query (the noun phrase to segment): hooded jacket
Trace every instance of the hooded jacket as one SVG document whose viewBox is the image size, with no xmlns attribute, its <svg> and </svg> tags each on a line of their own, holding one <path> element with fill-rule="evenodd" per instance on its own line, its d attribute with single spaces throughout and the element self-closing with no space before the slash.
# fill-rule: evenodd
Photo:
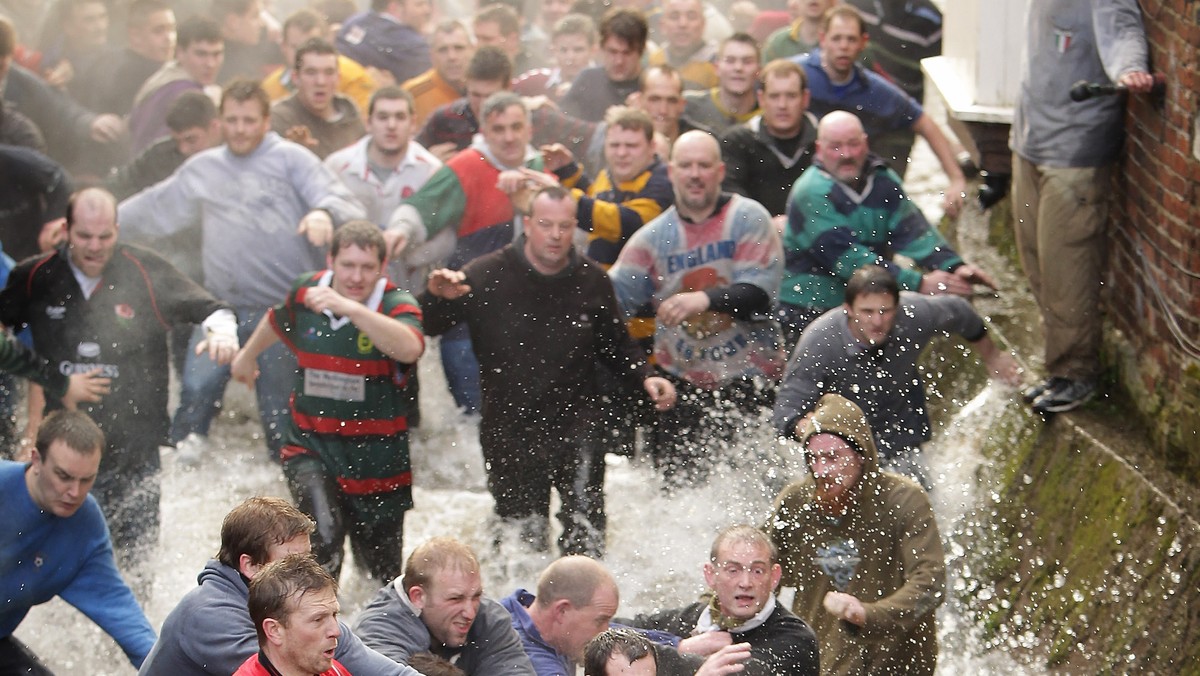
<svg viewBox="0 0 1200 676">
<path fill-rule="evenodd" d="M 945 562 L 941 539 L 927 493 L 911 479 L 879 470 L 875 445 L 861 408 L 839 395 L 827 394 L 819 401 L 813 416 L 801 430 L 800 439 L 804 446 L 815 434 L 828 433 L 842 437 L 864 457 L 862 473 L 846 514 L 838 518 L 820 512 L 814 501 L 814 480 L 810 475 L 787 486 L 778 497 L 765 529 L 778 547 L 783 571 L 782 584 L 797 588 L 792 611 L 809 621 L 819 640 L 822 674 L 934 674 L 937 656 L 935 610 L 944 600 Z M 866 610 L 866 624 L 860 628 L 832 616 L 823 607 L 824 596 L 831 591 L 841 591 L 859 598 Z"/>
</svg>

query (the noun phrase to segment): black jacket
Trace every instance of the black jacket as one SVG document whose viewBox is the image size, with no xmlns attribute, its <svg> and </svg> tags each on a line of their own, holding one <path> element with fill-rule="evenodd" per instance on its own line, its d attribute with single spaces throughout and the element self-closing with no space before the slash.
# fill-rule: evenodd
<svg viewBox="0 0 1200 676">
<path fill-rule="evenodd" d="M 817 676 L 819 672 L 818 645 L 814 634 L 808 624 L 777 602 L 775 609 L 762 625 L 744 632 L 731 632 L 734 644 L 745 642 L 751 644 L 751 658 L 742 674 L 746 676 Z M 707 603 L 698 602 L 682 608 L 664 610 L 653 614 L 639 615 L 631 621 L 620 621 L 639 628 L 660 630 L 682 637 L 690 636 Z"/>
<path fill-rule="evenodd" d="M 0 323 L 13 328 L 29 325 L 36 350 L 65 375 L 97 369 L 112 380 L 112 391 L 102 402 L 85 407 L 86 411 L 104 431 L 110 447 L 165 443 L 167 430 L 168 360 L 166 334 L 173 323 L 199 323 L 220 308 L 229 308 L 151 251 L 118 243 L 93 296 L 86 300 L 68 262 L 67 248 L 23 262 L 11 272 L 7 286 L 0 294 Z M 49 402 L 48 408 L 57 408 L 57 402 Z"/>
</svg>

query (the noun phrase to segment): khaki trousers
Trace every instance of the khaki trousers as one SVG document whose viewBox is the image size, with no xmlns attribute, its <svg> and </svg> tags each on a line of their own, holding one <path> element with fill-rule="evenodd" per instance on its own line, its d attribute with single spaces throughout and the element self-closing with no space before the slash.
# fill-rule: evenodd
<svg viewBox="0 0 1200 676">
<path fill-rule="evenodd" d="M 1102 325 L 1101 293 L 1107 249 L 1106 227 L 1111 166 L 1075 168 L 1062 168 L 1036 165 L 1014 153 L 1012 202 L 1016 240 L 1021 264 L 1028 279 L 1042 315 L 1045 337 L 1045 364 L 1049 375 L 1079 380 L 1094 379 L 1098 372 Z"/>
</svg>

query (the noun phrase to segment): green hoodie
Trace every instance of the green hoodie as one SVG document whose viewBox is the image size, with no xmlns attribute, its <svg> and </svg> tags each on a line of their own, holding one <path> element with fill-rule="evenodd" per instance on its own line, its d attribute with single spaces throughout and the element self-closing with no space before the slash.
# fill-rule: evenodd
<svg viewBox="0 0 1200 676">
<path fill-rule="evenodd" d="M 841 437 L 864 456 L 863 471 L 847 513 L 839 519 L 819 512 L 814 501 L 814 481 L 810 475 L 787 486 L 778 497 L 765 530 L 779 548 L 783 575 L 782 584 L 797 589 L 792 611 L 810 623 L 820 642 L 821 674 L 933 674 L 937 656 L 935 610 L 944 600 L 945 568 L 943 548 L 928 494 L 913 480 L 878 469 L 875 444 L 862 411 L 852 402 L 836 394 L 825 394 L 799 435 L 803 445 L 815 434 L 828 433 Z M 836 618 L 823 609 L 824 596 L 832 590 L 855 595 L 866 607 L 866 625 L 860 628 Z"/>
</svg>

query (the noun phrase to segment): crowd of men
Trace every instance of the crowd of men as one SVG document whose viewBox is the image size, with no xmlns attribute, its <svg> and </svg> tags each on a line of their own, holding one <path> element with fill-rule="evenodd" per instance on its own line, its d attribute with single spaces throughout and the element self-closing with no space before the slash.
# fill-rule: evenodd
<svg viewBox="0 0 1200 676">
<path fill-rule="evenodd" d="M 466 22 L 425 0 L 318 2 L 279 18 L 260 0 L 55 0 L 44 14 L 17 0 L 0 4 L 0 269 L 0 324 L 21 334 L 0 340 L 0 369 L 28 380 L 28 442 L 9 431 L 0 465 L 0 500 L 13 525 L 0 529 L 0 672 L 50 673 L 12 633 L 31 606 L 60 595 L 106 629 L 144 674 L 575 674 L 701 674 L 932 673 L 938 655 L 933 613 L 944 597 L 944 556 L 928 493 L 937 487 L 920 451 L 932 434 L 916 360 L 933 337 L 954 332 L 974 347 L 992 377 L 1016 386 L 1021 373 L 968 300 L 993 278 L 963 259 L 907 197 L 902 180 L 915 134 L 926 139 L 946 174 L 945 214 L 957 217 L 967 193 L 953 146 L 922 108 L 915 60 L 940 42 L 940 16 L 930 3 L 795 1 L 784 11 L 740 1 L 727 17 L 705 0 L 617 4 L 544 0 L 538 12 L 483 2 Z M 1100 238 L 1073 235 L 1104 221 L 1102 186 L 1120 111 L 1109 102 L 1081 109 L 1095 124 L 1069 133 L 1079 152 L 1055 154 L 1063 107 L 1050 73 L 1109 77 L 1136 92 L 1151 88 L 1137 3 L 1124 0 L 1104 9 L 1103 40 L 1051 45 L 1044 10 L 1030 13 L 1030 54 L 1061 64 L 1027 72 L 1014 148 L 1020 254 L 1046 321 L 1048 379 L 1024 393 L 1036 411 L 1049 414 L 1078 407 L 1095 392 Z M 801 444 L 809 474 L 784 488 L 761 528 L 734 525 L 718 533 L 703 571 L 707 600 L 618 620 L 619 588 L 605 565 L 605 454 L 636 449 L 660 472 L 666 492 L 702 482 L 767 408 L 776 434 Z M 421 420 L 416 364 L 435 335 L 454 405 L 477 422 L 496 517 L 534 551 L 549 551 L 551 496 L 559 496 L 560 553 L 532 590 L 486 598 L 477 554 L 452 536 L 430 539 L 404 557 L 404 513 L 413 507 L 408 434 Z M 293 501 L 254 497 L 226 516 L 219 553 L 156 634 L 124 580 L 158 543 L 160 445 L 186 468 L 210 459 L 209 433 L 230 378 L 254 387 L 268 456 L 280 465 Z M 352 627 L 338 621 L 337 585 L 347 537 L 361 571 L 383 586 Z M 179 406 L 167 411 L 169 369 L 179 372 Z M 790 612 L 774 596 L 780 583 L 798 589 Z M 0 400 L 10 412 L 20 395 L 5 379 Z"/>
</svg>

